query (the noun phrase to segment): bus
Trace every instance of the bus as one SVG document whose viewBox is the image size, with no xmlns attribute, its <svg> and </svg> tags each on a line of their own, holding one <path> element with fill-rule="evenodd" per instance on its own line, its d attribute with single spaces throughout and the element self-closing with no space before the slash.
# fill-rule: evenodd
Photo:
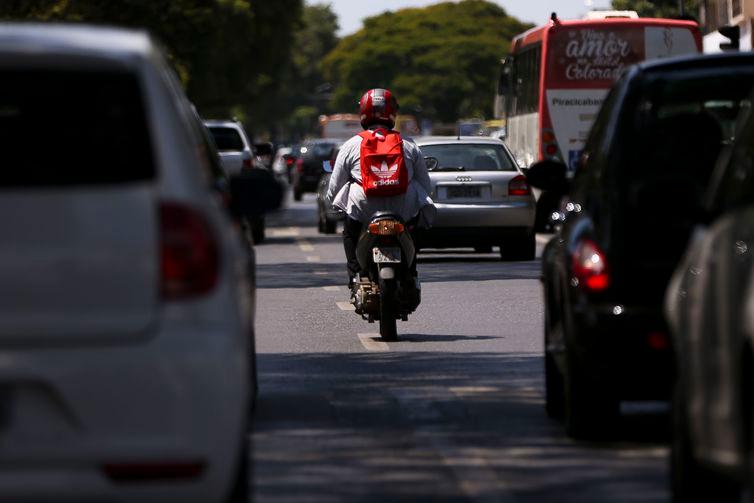
<svg viewBox="0 0 754 503">
<path fill-rule="evenodd" d="M 645 60 L 701 52 L 702 42 L 698 25 L 694 21 L 647 18 L 639 18 L 634 11 L 604 11 L 590 13 L 582 20 L 560 20 L 554 12 L 548 24 L 528 30 L 513 39 L 510 55 L 503 61 L 495 103 L 495 115 L 506 122 L 506 142 L 520 165 L 526 167 L 537 161 L 551 159 L 563 162 L 571 175 L 576 167 L 588 132 L 610 87 L 628 66 Z M 539 197 L 537 227 L 541 230 L 555 209 L 553 201 Z"/>
<path fill-rule="evenodd" d="M 333 115 L 323 115 L 319 117 L 319 123 L 322 138 L 343 139 L 348 139 L 362 131 L 359 115 L 352 114 L 335 114 Z"/>
</svg>

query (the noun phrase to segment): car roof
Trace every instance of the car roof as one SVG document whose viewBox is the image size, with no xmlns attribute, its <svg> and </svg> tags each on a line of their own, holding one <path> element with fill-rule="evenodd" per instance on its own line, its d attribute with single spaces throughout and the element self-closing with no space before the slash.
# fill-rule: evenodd
<svg viewBox="0 0 754 503">
<path fill-rule="evenodd" d="M 488 144 L 503 145 L 503 143 L 500 139 L 491 137 L 483 136 L 426 136 L 415 138 L 414 141 L 417 145 L 442 144 Z"/>
<path fill-rule="evenodd" d="M 105 57 L 127 63 L 135 57 L 147 58 L 155 49 L 148 34 L 144 31 L 129 30 L 118 28 L 73 24 L 4 23 L 0 23 L 0 57 L 9 55 L 40 56 L 50 55 Z"/>
<path fill-rule="evenodd" d="M 698 55 L 688 55 L 663 59 L 656 59 L 643 62 L 636 65 L 641 72 L 653 73 L 655 72 L 693 70 L 698 69 L 716 68 L 722 66 L 730 68 L 731 70 L 737 67 L 743 67 L 747 70 L 751 70 L 754 63 L 754 53 L 748 52 L 737 52 L 733 53 L 721 53 Z"/>
</svg>

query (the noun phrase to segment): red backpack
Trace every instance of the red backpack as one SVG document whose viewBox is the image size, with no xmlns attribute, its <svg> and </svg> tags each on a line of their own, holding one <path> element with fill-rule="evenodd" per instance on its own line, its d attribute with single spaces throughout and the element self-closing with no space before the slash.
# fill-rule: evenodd
<svg viewBox="0 0 754 503">
<path fill-rule="evenodd" d="M 408 174 L 405 164 L 402 139 L 398 132 L 384 129 L 366 130 L 358 135 L 362 137 L 360 153 L 362 184 L 366 197 L 377 196 L 381 197 L 399 195 L 405 193 L 408 187 Z"/>
</svg>

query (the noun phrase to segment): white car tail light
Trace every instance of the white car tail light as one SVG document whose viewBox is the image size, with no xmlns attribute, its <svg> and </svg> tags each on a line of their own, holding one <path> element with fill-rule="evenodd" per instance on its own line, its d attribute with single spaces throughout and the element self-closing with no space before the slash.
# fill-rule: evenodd
<svg viewBox="0 0 754 503">
<path fill-rule="evenodd" d="M 172 300 L 189 298 L 199 296 L 212 290 L 217 282 L 219 271 L 219 260 L 217 247 L 210 225 L 199 212 L 181 203 L 169 202 L 161 202 L 160 207 L 161 256 L 161 289 L 163 298 Z"/>
</svg>

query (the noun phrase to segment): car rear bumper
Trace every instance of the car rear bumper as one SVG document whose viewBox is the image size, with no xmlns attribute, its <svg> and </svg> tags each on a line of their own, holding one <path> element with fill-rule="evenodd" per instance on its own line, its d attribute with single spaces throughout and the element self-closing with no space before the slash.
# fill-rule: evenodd
<svg viewBox="0 0 754 503">
<path fill-rule="evenodd" d="M 0 501 L 138 501 L 171 501 L 202 502 L 219 501 L 229 486 L 245 435 L 251 389 L 250 349 L 235 326 L 219 324 L 212 325 L 187 319 L 183 322 L 164 320 L 157 336 L 146 341 L 116 346 L 1 350 L 0 355 L 4 363 L 0 369 L 0 382 L 5 383 L 7 420 L 0 424 L 4 447 L 0 450 Z M 177 480 L 161 475 L 154 480 L 117 481 L 104 470 L 106 465 L 158 465 L 166 463 L 203 466 L 200 475 Z"/>
<path fill-rule="evenodd" d="M 574 327 L 571 346 L 578 365 L 595 380 L 606 384 L 624 400 L 664 400 L 670 398 L 672 374 L 672 356 L 668 332 L 660 310 L 609 303 L 574 310 Z"/>
<path fill-rule="evenodd" d="M 455 227 L 467 227 L 472 225 L 476 227 L 499 227 L 530 228 L 534 226 L 535 207 L 532 201 L 527 200 L 519 202 L 510 202 L 503 204 L 458 204 L 436 203 L 437 215 L 432 228 Z"/>
<path fill-rule="evenodd" d="M 413 234 L 417 247 L 426 248 L 478 247 L 487 246 L 499 246 L 512 241 L 523 239 L 532 231 L 528 228 L 494 227 L 434 227 L 428 230 L 415 230 Z"/>
</svg>

